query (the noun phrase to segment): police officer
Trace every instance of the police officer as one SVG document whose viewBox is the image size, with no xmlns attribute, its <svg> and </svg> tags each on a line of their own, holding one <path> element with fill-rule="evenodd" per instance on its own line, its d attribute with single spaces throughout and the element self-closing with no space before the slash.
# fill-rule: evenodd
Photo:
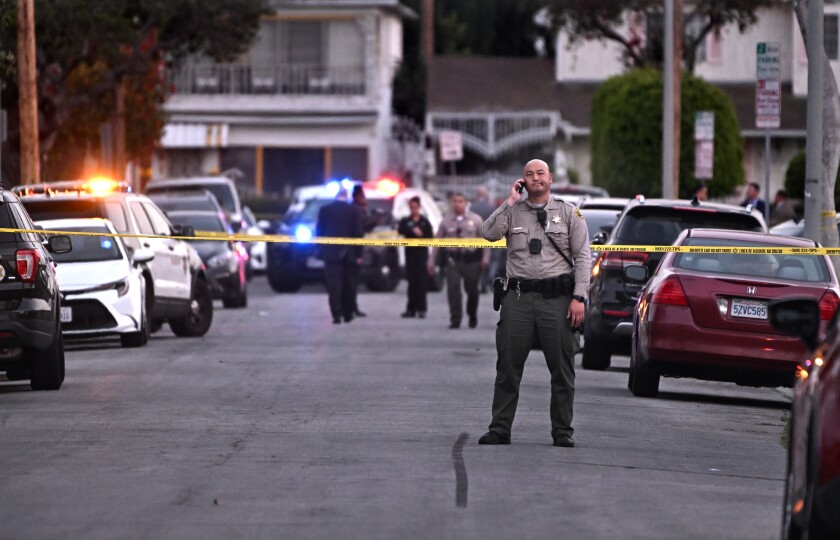
<svg viewBox="0 0 840 540">
<path fill-rule="evenodd" d="M 477 309 L 479 297 L 478 287 L 481 272 L 488 267 L 490 257 L 489 248 L 447 248 L 442 257 L 446 274 L 448 299 L 450 314 L 450 329 L 460 328 L 463 314 L 463 304 L 461 290 L 461 282 L 467 294 L 466 308 L 470 328 L 477 327 Z M 467 198 L 461 193 L 454 193 L 451 198 L 452 211 L 445 216 L 439 227 L 436 238 L 479 238 L 479 233 L 482 223 L 481 217 L 474 213 L 467 211 Z M 434 275 L 434 266 L 438 250 L 433 249 L 427 268 L 430 275 Z"/>
<path fill-rule="evenodd" d="M 416 316 L 424 319 L 427 309 L 427 300 L 426 296 L 428 277 L 426 272 L 429 255 L 427 247 L 410 247 L 405 249 L 405 260 L 406 276 L 408 283 L 408 302 L 406 310 L 401 316 L 405 318 L 412 318 Z M 406 238 L 431 238 L 433 234 L 433 228 L 430 222 L 421 212 L 421 198 L 415 195 L 409 201 L 410 215 L 400 220 L 397 231 Z"/>
<path fill-rule="evenodd" d="M 550 412 L 554 446 L 574 447 L 572 421 L 573 415 L 574 381 L 573 328 L 583 324 L 585 298 L 589 283 L 591 263 L 587 226 L 579 210 L 573 205 L 549 194 L 552 177 L 548 165 L 539 159 L 526 163 L 523 176 L 511 189 L 509 197 L 483 224 L 481 233 L 486 240 L 495 241 L 505 237 L 507 241 L 507 281 L 501 304 L 500 321 L 496 332 L 497 366 L 490 431 L 479 439 L 479 444 L 510 444 L 511 430 L 518 401 L 520 384 L 525 362 L 535 337 L 539 337 L 551 376 L 551 397 Z M 522 183 L 527 190 L 527 199 L 518 189 Z"/>
</svg>

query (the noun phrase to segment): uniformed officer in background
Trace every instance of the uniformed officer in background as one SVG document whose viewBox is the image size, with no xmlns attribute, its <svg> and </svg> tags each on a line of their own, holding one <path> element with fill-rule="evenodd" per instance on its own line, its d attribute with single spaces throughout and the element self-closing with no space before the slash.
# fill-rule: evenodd
<svg viewBox="0 0 840 540">
<path fill-rule="evenodd" d="M 490 431 L 479 439 L 479 444 L 510 444 L 511 431 L 518 401 L 520 384 L 525 362 L 537 334 L 540 340 L 551 377 L 551 397 L 550 412 L 554 446 L 573 447 L 574 353 L 573 328 L 581 326 L 584 319 L 584 305 L 589 283 L 591 263 L 587 226 L 579 210 L 573 205 L 549 194 L 552 177 L 548 165 L 539 159 L 526 163 L 523 176 L 511 189 L 509 197 L 483 224 L 481 232 L 485 240 L 496 241 L 505 236 L 507 243 L 507 279 L 501 303 L 500 322 L 496 330 L 497 366 Z M 527 191 L 526 199 L 518 189 L 522 183 Z"/>
<path fill-rule="evenodd" d="M 443 255 L 443 266 L 446 273 L 448 300 L 450 312 L 450 329 L 456 329 L 460 327 L 463 315 L 463 304 L 461 290 L 461 282 L 467 294 L 466 308 L 470 328 L 477 327 L 477 309 L 479 298 L 479 281 L 481 272 L 489 266 L 490 248 L 445 248 Z M 451 198 L 452 210 L 443 219 L 436 234 L 436 238 L 480 238 L 479 232 L 483 221 L 477 214 L 467 211 L 467 199 L 463 193 L 454 193 Z M 427 268 L 430 275 L 434 275 L 434 267 L 438 250 L 433 248 Z"/>
</svg>

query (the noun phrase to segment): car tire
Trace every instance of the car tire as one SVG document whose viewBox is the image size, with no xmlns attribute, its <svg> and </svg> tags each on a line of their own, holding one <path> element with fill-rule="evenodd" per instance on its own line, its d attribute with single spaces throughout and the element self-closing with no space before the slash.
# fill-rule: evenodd
<svg viewBox="0 0 840 540">
<path fill-rule="evenodd" d="M 660 374 L 657 368 L 648 361 L 644 361 L 636 347 L 631 352 L 630 372 L 628 378 L 628 386 L 633 395 L 637 397 L 645 397 L 652 398 L 657 396 L 659 390 Z"/>
<path fill-rule="evenodd" d="M 242 289 L 232 296 L 223 299 L 223 306 L 226 308 L 243 308 L 247 307 L 248 301 L 247 289 L 243 284 Z"/>
<path fill-rule="evenodd" d="M 32 350 L 27 351 L 30 359 L 31 373 L 30 386 L 32 390 L 40 391 L 45 390 L 59 390 L 65 378 L 65 360 L 62 334 L 59 325 L 56 331 L 56 335 L 51 345 L 46 351 Z"/>
<path fill-rule="evenodd" d="M 391 292 L 398 287 L 401 277 L 401 273 L 398 262 L 396 252 L 391 253 L 387 253 L 378 261 L 376 271 L 365 283 L 368 289 L 375 292 Z"/>
<path fill-rule="evenodd" d="M 611 363 L 611 352 L 608 336 L 596 336 L 591 330 L 591 325 L 587 324 L 584 331 L 584 344 L 581 364 L 583 369 L 588 370 L 598 370 L 603 371 L 610 367 Z"/>
<path fill-rule="evenodd" d="M 277 293 L 293 293 L 298 291 L 301 289 L 303 282 L 293 271 L 284 272 L 276 268 L 268 268 L 267 275 L 270 287 Z"/>
<path fill-rule="evenodd" d="M 194 284 L 188 312 L 184 317 L 177 319 L 170 319 L 169 324 L 174 334 L 179 337 L 200 337 L 206 334 L 212 324 L 213 312 L 212 294 L 208 285 L 203 279 L 197 279 Z"/>
<path fill-rule="evenodd" d="M 141 312 L 141 319 L 140 330 L 136 332 L 125 333 L 120 335 L 121 346 L 127 348 L 137 348 L 147 345 L 151 333 L 151 329 L 148 319 L 148 315 L 150 307 L 149 297 L 149 293 L 146 292 L 143 306 Z"/>
</svg>

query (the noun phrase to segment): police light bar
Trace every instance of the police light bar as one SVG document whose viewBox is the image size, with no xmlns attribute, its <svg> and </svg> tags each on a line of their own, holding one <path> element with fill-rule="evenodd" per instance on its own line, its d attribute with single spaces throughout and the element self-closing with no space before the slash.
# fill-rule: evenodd
<svg viewBox="0 0 840 540">
<path fill-rule="evenodd" d="M 17 186 L 13 187 L 13 192 L 21 197 L 36 195 L 56 196 L 66 194 L 80 195 L 87 194 L 103 196 L 115 192 L 131 192 L 131 187 L 127 182 L 119 181 L 104 177 L 95 177 L 88 180 L 83 180 L 48 182 L 38 184 Z"/>
</svg>

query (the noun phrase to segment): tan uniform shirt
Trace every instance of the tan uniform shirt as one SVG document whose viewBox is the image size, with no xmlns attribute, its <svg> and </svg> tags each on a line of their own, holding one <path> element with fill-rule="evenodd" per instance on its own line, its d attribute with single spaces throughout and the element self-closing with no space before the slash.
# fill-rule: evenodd
<svg viewBox="0 0 840 540">
<path fill-rule="evenodd" d="M 507 243 L 507 277 L 522 279 L 544 279 L 574 272 L 575 280 L 574 295 L 586 297 L 590 280 L 591 258 L 587 226 L 578 207 L 552 195 L 544 206 L 547 213 L 547 225 L 545 229 L 538 223 L 536 211 L 541 207 L 521 198 L 513 207 L 504 202 L 483 224 L 481 234 L 486 240 L 497 241 L 505 236 Z M 529 253 L 529 241 L 535 238 L 540 239 L 542 244 L 541 254 Z M 572 269 L 547 237 L 551 237 L 560 248 L 575 265 Z"/>
<path fill-rule="evenodd" d="M 435 236 L 437 238 L 472 238 L 476 239 L 481 238 L 480 232 L 483 221 L 480 216 L 472 212 L 467 211 L 464 215 L 458 216 L 451 212 L 444 217 Z M 490 248 L 480 248 L 482 253 L 482 261 L 489 264 L 490 254 Z M 429 259 L 434 262 L 438 248 L 433 248 Z M 451 253 L 458 253 L 458 248 L 446 248 Z M 462 252 L 474 251 L 474 248 L 464 248 Z"/>
</svg>

